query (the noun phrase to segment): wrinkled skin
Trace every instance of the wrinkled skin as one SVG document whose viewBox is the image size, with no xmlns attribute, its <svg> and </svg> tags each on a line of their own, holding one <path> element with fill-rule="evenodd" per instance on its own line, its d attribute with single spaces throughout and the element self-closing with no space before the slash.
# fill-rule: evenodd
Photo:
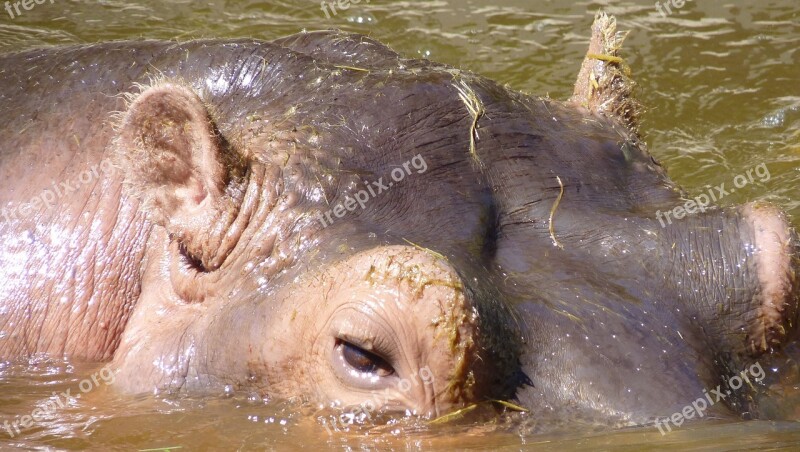
<svg viewBox="0 0 800 452">
<path fill-rule="evenodd" d="M 112 362 L 117 372 L 115 387 L 123 391 L 219 391 L 223 385 L 254 389 L 266 395 L 356 405 L 378 392 L 388 408 L 435 416 L 487 399 L 513 400 L 543 419 L 587 419 L 614 425 L 642 424 L 677 411 L 745 366 L 770 360 L 793 337 L 797 314 L 797 239 L 781 212 L 766 204 L 706 210 L 662 228 L 654 214 L 683 203 L 683 195 L 639 142 L 631 122 L 598 106 L 599 95 L 578 84 L 575 99 L 566 103 L 522 95 L 478 76 L 425 60 L 404 60 L 383 45 L 361 36 L 319 31 L 274 41 L 123 42 L 41 50 L 0 57 L 0 153 L 1 207 L 18 209 L 0 221 L 0 356 L 7 359 L 45 353 Z M 418 155 L 427 168 L 411 167 L 405 178 L 324 227 L 325 212 Z M 766 383 L 756 383 L 714 410 L 759 416 L 758 398 Z M 82 181 L 48 207 L 42 203 L 22 213 L 17 207 L 63 181 Z M 401 380 L 416 380 L 424 368 L 433 377 L 400 391 Z M 80 174 L 101 164 L 89 180 Z"/>
</svg>

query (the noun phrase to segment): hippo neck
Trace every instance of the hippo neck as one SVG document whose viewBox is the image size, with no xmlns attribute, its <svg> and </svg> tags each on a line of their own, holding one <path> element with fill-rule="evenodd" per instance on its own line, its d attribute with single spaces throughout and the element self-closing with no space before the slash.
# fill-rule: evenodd
<svg viewBox="0 0 800 452">
<path fill-rule="evenodd" d="M 75 155 L 70 164 L 59 173 L 65 178 L 45 187 L 33 187 L 28 192 L 38 193 L 38 199 L 49 200 L 43 196 L 58 187 L 63 191 L 51 205 L 42 202 L 38 209 L 23 217 L 18 209 L 16 218 L 1 224 L 3 251 L 0 255 L 0 292 L 3 298 L 3 314 L 0 318 L 0 354 L 11 358 L 42 352 L 57 356 L 69 355 L 79 359 L 106 360 L 111 358 L 138 296 L 140 285 L 140 269 L 144 256 L 145 244 L 152 228 L 138 211 L 138 203 L 122 194 L 120 175 L 97 170 L 103 161 L 99 152 L 94 155 Z"/>
</svg>

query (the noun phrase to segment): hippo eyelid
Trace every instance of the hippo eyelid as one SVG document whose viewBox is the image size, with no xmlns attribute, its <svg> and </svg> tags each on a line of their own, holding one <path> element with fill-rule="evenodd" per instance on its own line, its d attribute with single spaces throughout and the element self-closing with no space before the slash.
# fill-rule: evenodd
<svg viewBox="0 0 800 452">
<path fill-rule="evenodd" d="M 381 377 L 389 376 L 395 373 L 394 368 L 382 357 L 376 354 L 366 350 L 352 343 L 338 338 L 335 342 L 335 347 L 339 349 L 344 362 L 357 371 L 361 373 L 370 374 L 375 374 Z"/>
</svg>

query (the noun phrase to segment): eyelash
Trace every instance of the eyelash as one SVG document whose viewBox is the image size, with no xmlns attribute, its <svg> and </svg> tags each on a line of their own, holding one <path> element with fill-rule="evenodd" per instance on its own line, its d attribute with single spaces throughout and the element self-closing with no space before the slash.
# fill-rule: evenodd
<svg viewBox="0 0 800 452">
<path fill-rule="evenodd" d="M 389 376 L 395 373 L 395 369 L 391 365 L 387 359 L 380 355 L 366 350 L 353 343 L 337 337 L 335 344 L 335 348 L 339 349 L 342 357 L 346 364 L 355 369 L 359 372 L 373 374 L 383 377 Z M 370 362 L 366 365 L 373 368 L 370 370 L 363 370 L 358 365 L 354 365 L 347 356 L 348 349 L 351 353 L 356 353 Z"/>
</svg>

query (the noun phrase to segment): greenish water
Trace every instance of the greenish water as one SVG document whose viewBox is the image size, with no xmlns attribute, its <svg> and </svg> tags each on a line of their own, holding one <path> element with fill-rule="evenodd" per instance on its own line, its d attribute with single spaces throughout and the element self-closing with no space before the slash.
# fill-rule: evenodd
<svg viewBox="0 0 800 452">
<path fill-rule="evenodd" d="M 594 2 L 501 0 L 400 2 L 385 0 L 364 1 L 327 18 L 317 1 L 160 2 L 82 1 L 48 0 L 13 19 L 0 8 L 0 53 L 51 44 L 84 43 L 118 39 L 146 38 L 255 37 L 269 40 L 305 29 L 339 28 L 371 35 L 407 56 L 429 58 L 486 75 L 521 91 L 563 99 L 568 96 L 586 47 L 592 16 L 600 8 L 617 16 L 620 28 L 631 31 L 624 53 L 640 85 L 639 98 L 647 108 L 641 128 L 652 153 L 667 167 L 672 177 L 693 194 L 724 182 L 730 185 L 736 176 L 764 163 L 770 178 L 760 178 L 720 201 L 724 205 L 763 199 L 776 203 L 800 220 L 800 5 L 796 0 L 746 1 L 693 1 L 663 17 L 651 1 Z M 736 450 L 747 447 L 796 448 L 800 440 L 800 425 L 792 422 L 700 422 L 662 437 L 653 427 L 600 433 L 587 427 L 544 436 L 535 434 L 535 419 L 513 418 L 434 428 L 414 420 L 402 419 L 345 433 L 329 434 L 317 419 L 314 408 L 249 399 L 247 393 L 213 399 L 130 398 L 116 395 L 101 386 L 10 441 L 0 428 L 0 447 L 127 450 L 175 447 L 192 450 L 215 447 L 248 449 L 341 446 L 352 450 L 440 448 L 517 448 L 533 445 L 544 450 L 589 449 L 638 450 L 642 448 Z M 0 364 L 0 420 L 30 412 L 53 392 L 74 388 L 97 368 L 61 362 L 44 361 L 21 365 Z"/>
</svg>

